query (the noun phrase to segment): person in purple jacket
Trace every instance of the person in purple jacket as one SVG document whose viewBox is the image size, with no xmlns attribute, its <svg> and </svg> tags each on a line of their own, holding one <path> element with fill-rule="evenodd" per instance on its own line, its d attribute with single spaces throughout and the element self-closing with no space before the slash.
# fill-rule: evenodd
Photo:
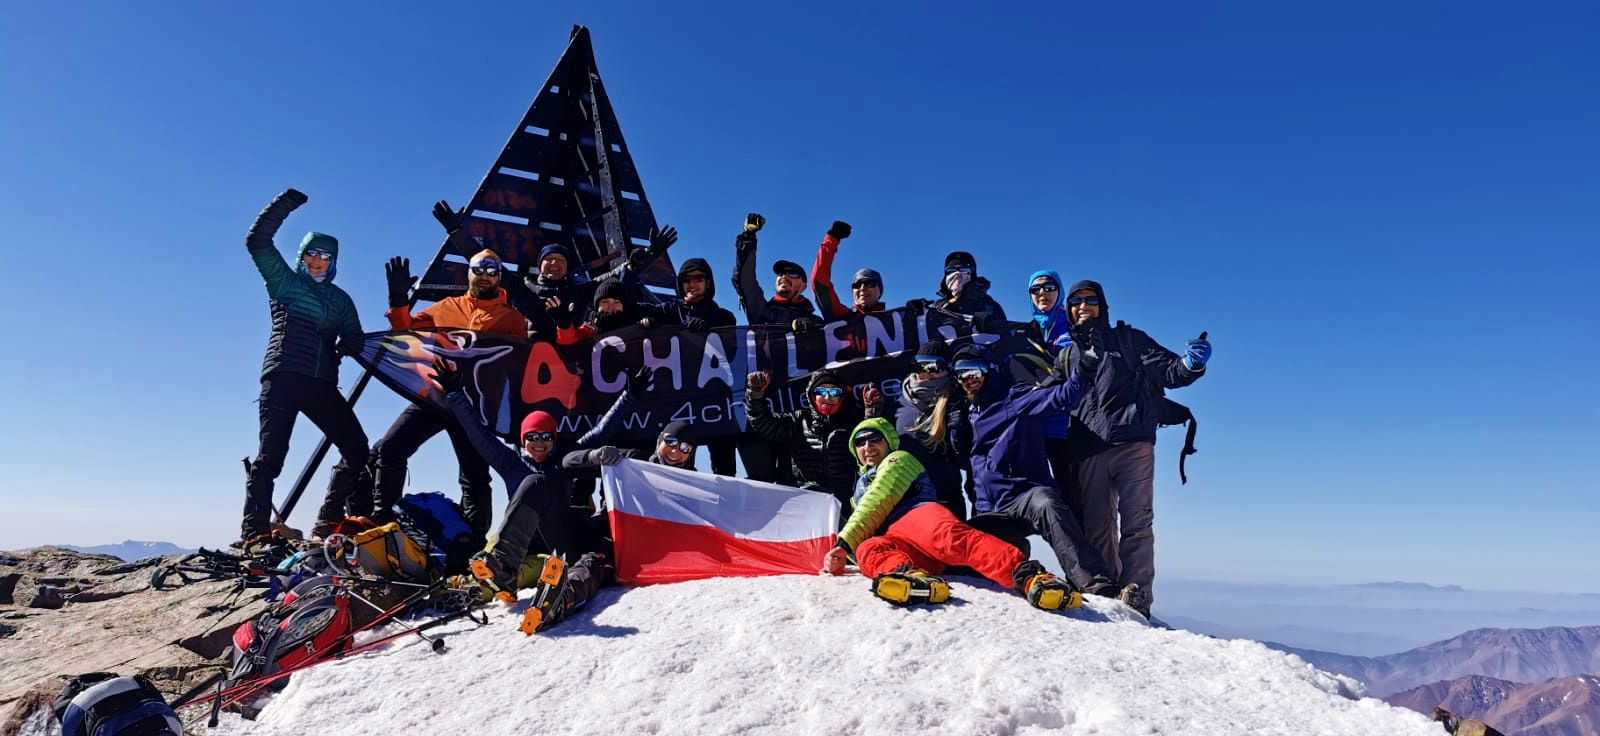
<svg viewBox="0 0 1600 736">
<path fill-rule="evenodd" d="M 1026 550 L 1026 536 L 1039 533 L 1053 549 L 1066 577 L 1079 591 L 1102 596 L 1115 596 L 1118 590 L 1106 575 L 1106 563 L 1093 547 L 1086 545 L 1083 528 L 1056 485 L 1045 453 L 1043 424 L 1052 416 L 1071 411 L 1084 396 L 1085 376 L 1092 373 L 1102 354 L 1099 349 L 1081 350 L 1077 368 L 1067 380 L 1047 385 L 1010 384 L 983 349 L 969 344 L 956 351 L 953 371 L 970 405 L 972 472 L 976 487 L 975 514 L 970 523 L 977 528 L 1013 542 Z M 1098 346 L 1098 339 L 1087 330 L 1073 339 Z"/>
</svg>

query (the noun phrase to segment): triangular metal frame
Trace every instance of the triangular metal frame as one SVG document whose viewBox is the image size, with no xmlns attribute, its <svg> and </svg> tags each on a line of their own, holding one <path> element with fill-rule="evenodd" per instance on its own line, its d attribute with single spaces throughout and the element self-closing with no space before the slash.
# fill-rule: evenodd
<svg viewBox="0 0 1600 736">
<path fill-rule="evenodd" d="M 571 247 L 584 267 L 573 269 L 578 278 L 595 278 L 621 262 L 631 250 L 648 245 L 648 233 L 657 222 L 599 74 L 588 28 L 574 25 L 569 44 L 468 203 L 463 226 L 469 234 L 523 272 L 536 265 L 538 251 L 553 242 Z M 464 292 L 467 283 L 464 260 L 444 246 L 425 270 L 415 293 L 419 300 L 432 301 Z M 676 284 L 670 259 L 660 258 L 640 276 L 646 285 L 671 290 Z"/>
</svg>

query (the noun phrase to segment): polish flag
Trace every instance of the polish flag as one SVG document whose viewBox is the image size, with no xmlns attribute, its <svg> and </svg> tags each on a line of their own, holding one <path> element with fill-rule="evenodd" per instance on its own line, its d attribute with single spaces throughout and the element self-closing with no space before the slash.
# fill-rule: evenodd
<svg viewBox="0 0 1600 736">
<path fill-rule="evenodd" d="M 831 495 L 755 481 L 692 471 L 641 461 L 627 460 L 602 469 L 602 481 L 615 548 L 617 578 L 625 584 L 643 585 L 715 577 L 742 577 L 781 574 L 816 574 L 826 553 L 835 543 L 841 504 Z"/>
</svg>

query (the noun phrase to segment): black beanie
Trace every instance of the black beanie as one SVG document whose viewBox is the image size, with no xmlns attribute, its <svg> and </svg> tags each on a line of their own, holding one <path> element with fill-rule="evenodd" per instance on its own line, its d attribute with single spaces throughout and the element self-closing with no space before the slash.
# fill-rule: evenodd
<svg viewBox="0 0 1600 736">
<path fill-rule="evenodd" d="M 931 337 L 928 342 L 924 343 L 916 349 L 915 356 L 919 357 L 923 356 L 936 357 L 943 359 L 948 358 L 949 354 L 949 346 L 941 339 L 937 337 Z"/>
<path fill-rule="evenodd" d="M 975 258 L 970 253 L 963 251 L 953 251 L 947 255 L 944 264 L 944 268 L 947 269 L 957 266 L 964 266 L 971 269 L 975 274 L 977 270 Z"/>
</svg>

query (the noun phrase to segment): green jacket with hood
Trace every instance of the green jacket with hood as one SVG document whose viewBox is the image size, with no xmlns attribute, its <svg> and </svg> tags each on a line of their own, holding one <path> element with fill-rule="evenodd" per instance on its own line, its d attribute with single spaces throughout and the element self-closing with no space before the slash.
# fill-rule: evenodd
<svg viewBox="0 0 1600 736">
<path fill-rule="evenodd" d="M 363 333 L 356 308 L 347 293 L 333 284 L 338 256 L 338 241 L 330 235 L 314 232 L 307 233 L 297 251 L 296 265 L 292 270 L 274 244 L 273 237 L 289 213 L 304 202 L 304 195 L 291 191 L 279 196 L 261 212 L 246 238 L 247 248 L 265 283 L 269 299 L 271 331 L 262 369 L 262 378 L 279 371 L 293 372 L 328 381 L 337 381 L 340 354 L 355 355 L 362 349 Z M 303 253 L 310 248 L 322 249 L 333 255 L 325 278 L 320 283 L 311 277 L 303 265 Z"/>
<path fill-rule="evenodd" d="M 877 431 L 885 437 L 891 452 L 876 466 L 868 466 L 858 463 L 860 470 L 852 503 L 853 510 L 838 538 L 852 550 L 920 504 L 938 502 L 938 495 L 921 462 L 909 452 L 900 449 L 899 435 L 892 422 L 880 417 L 861 421 L 851 433 L 852 440 L 857 433 L 869 429 Z"/>
</svg>

